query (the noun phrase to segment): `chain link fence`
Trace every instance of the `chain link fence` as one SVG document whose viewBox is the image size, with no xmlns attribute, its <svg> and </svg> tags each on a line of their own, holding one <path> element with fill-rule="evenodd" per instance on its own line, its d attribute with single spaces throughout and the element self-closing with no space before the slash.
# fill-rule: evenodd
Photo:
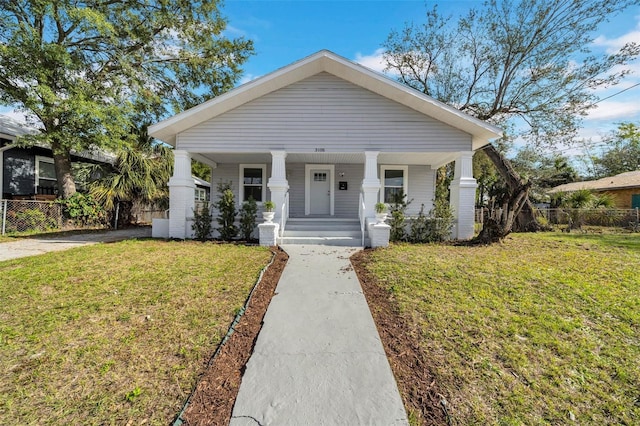
<svg viewBox="0 0 640 426">
<path fill-rule="evenodd" d="M 60 229 L 63 223 L 62 216 L 62 207 L 54 202 L 25 200 L 0 200 L 1 214 L 1 224 L 2 235 L 9 233 L 32 232 L 41 232 Z"/>
<path fill-rule="evenodd" d="M 577 229 L 582 229 L 582 227 L 600 227 L 609 228 L 613 231 L 628 232 L 640 232 L 640 209 L 613 209 L 605 208 L 585 209 L 563 208 L 552 208 L 548 209 L 538 209 L 535 211 L 536 217 L 541 223 L 564 228 L 568 230 Z M 475 219 L 477 224 L 482 224 L 486 215 L 490 212 L 486 209 L 476 209 Z"/>
</svg>

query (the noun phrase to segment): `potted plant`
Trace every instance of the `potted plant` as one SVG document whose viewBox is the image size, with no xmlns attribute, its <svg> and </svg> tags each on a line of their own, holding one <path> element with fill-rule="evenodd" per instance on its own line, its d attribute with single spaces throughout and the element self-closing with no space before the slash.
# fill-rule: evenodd
<svg viewBox="0 0 640 426">
<path fill-rule="evenodd" d="M 272 201 L 266 201 L 263 205 L 263 209 L 264 209 L 262 213 L 264 219 L 266 223 L 271 223 L 275 215 L 275 203 Z"/>
<path fill-rule="evenodd" d="M 379 202 L 374 206 L 377 223 L 384 223 L 387 217 L 387 206 L 385 203 Z"/>
</svg>

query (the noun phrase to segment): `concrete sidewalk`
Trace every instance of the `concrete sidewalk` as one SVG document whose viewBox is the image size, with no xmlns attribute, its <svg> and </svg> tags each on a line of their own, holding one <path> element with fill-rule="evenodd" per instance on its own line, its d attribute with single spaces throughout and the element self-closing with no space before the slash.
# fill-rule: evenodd
<svg viewBox="0 0 640 426">
<path fill-rule="evenodd" d="M 0 243 L 0 261 L 8 260 L 41 254 L 49 252 L 65 250 L 76 247 L 100 243 L 101 242 L 113 242 L 133 238 L 146 238 L 151 237 L 151 228 L 130 228 L 114 231 L 95 232 L 62 236 L 46 236 L 35 238 L 21 238 L 11 242 L 4 243 Z"/>
<path fill-rule="evenodd" d="M 407 417 L 393 376 L 372 317 L 357 277 L 348 259 L 357 249 L 344 247 L 283 245 L 290 257 L 264 319 L 264 324 L 244 375 L 233 411 L 231 426 L 260 425 L 408 425 Z"/>
</svg>

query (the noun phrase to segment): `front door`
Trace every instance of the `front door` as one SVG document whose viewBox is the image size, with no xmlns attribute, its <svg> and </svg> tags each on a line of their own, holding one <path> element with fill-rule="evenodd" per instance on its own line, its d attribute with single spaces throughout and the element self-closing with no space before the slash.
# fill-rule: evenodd
<svg viewBox="0 0 640 426">
<path fill-rule="evenodd" d="M 330 169 L 313 168 L 309 170 L 309 195 L 309 214 L 314 215 L 330 215 L 331 189 Z"/>
</svg>

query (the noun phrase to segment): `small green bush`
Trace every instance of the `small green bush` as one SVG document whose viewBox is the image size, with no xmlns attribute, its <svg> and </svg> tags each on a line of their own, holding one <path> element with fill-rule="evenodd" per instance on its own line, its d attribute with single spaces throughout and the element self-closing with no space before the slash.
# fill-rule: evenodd
<svg viewBox="0 0 640 426">
<path fill-rule="evenodd" d="M 57 228 L 58 226 L 56 219 L 48 216 L 38 208 L 34 208 L 32 209 L 27 209 L 16 213 L 15 215 L 16 229 L 22 232 L 27 231 L 45 231 Z"/>
<path fill-rule="evenodd" d="M 394 195 L 390 210 L 390 216 L 389 225 L 391 226 L 390 235 L 390 241 L 407 241 L 407 236 L 405 228 L 406 218 L 406 211 L 412 200 L 408 201 L 403 191 L 402 191 Z"/>
<path fill-rule="evenodd" d="M 194 210 L 194 217 L 192 225 L 192 228 L 194 232 L 195 239 L 202 241 L 209 239 L 213 230 L 212 221 L 213 218 L 211 210 L 207 202 L 200 207 Z"/>
<path fill-rule="evenodd" d="M 85 226 L 104 225 L 107 219 L 107 215 L 105 209 L 89 194 L 85 194 L 77 192 L 68 199 L 59 199 L 55 201 L 63 207 L 63 214 L 65 218 L 74 222 L 77 224 Z"/>
<path fill-rule="evenodd" d="M 258 210 L 256 201 L 251 197 L 249 197 L 249 200 L 245 201 L 242 206 L 240 213 L 240 232 L 244 240 L 247 241 L 251 240 L 252 234 L 255 228 L 256 224 L 256 215 Z"/>
<path fill-rule="evenodd" d="M 235 197 L 231 188 L 231 182 L 220 182 L 217 187 L 217 191 L 219 195 L 219 200 L 214 205 L 220 211 L 216 222 L 221 226 L 217 229 L 220 234 L 220 238 L 225 241 L 231 241 L 238 235 L 238 229 L 235 223 L 237 212 L 235 204 Z"/>
<path fill-rule="evenodd" d="M 455 218 L 454 217 L 452 209 L 446 200 L 436 200 L 432 209 L 425 216 L 424 209 L 424 205 L 422 205 L 419 214 L 412 220 L 408 240 L 413 243 L 441 242 L 450 238 L 451 232 Z"/>
</svg>

